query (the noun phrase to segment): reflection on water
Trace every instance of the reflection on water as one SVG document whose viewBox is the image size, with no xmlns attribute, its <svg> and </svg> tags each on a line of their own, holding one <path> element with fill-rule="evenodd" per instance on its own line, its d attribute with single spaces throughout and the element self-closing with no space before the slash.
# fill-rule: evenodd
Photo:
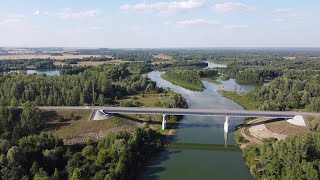
<svg viewBox="0 0 320 180">
<path fill-rule="evenodd" d="M 222 64 L 218 64 L 210 61 L 206 61 L 208 64 L 208 68 L 216 68 L 217 67 L 222 68 L 226 68 L 227 66 Z"/>
<path fill-rule="evenodd" d="M 27 70 L 27 74 L 45 74 L 49 76 L 53 76 L 60 75 L 60 70 Z"/>
<path fill-rule="evenodd" d="M 224 151 L 218 151 L 200 150 L 187 148 L 176 151 L 168 149 L 162 153 L 152 166 L 148 167 L 140 179 L 252 179 L 245 165 L 240 152 Z M 184 116 L 179 126 L 179 129 L 173 140 L 173 144 L 197 144 L 197 148 L 210 145 L 217 147 L 224 147 L 227 143 L 232 149 L 234 142 L 234 136 L 232 132 L 236 125 L 244 119 L 231 117 L 229 121 L 230 132 L 227 136 L 222 128 L 226 117 L 190 116 Z M 220 85 L 207 82 L 202 82 L 207 89 L 202 92 L 195 92 L 182 88 L 162 79 L 161 76 L 162 72 L 154 71 L 148 74 L 149 78 L 156 82 L 159 87 L 168 88 L 184 96 L 187 100 L 189 107 L 194 109 L 198 108 L 211 109 L 242 109 L 242 107 L 234 102 L 221 96 L 217 91 L 223 86 L 230 88 L 235 81 L 230 80 Z M 254 87 L 249 87 L 238 85 L 245 93 Z"/>
<path fill-rule="evenodd" d="M 48 76 L 53 76 L 60 75 L 60 70 L 58 69 L 54 70 L 28 70 L 26 71 L 28 75 L 29 74 L 46 74 Z M 20 73 L 20 70 L 12 70 L 10 71 L 8 72 L 10 73 Z"/>
</svg>

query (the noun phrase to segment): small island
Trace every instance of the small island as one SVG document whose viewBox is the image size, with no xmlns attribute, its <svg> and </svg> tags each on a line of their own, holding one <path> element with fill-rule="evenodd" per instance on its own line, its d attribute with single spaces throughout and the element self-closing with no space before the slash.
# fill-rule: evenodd
<svg viewBox="0 0 320 180">
<path fill-rule="evenodd" d="M 183 70 L 174 70 L 176 71 L 170 70 L 172 71 L 168 71 L 160 77 L 172 83 L 173 84 L 180 86 L 186 89 L 194 91 L 198 91 L 200 92 L 205 90 L 205 88 L 197 71 Z"/>
</svg>

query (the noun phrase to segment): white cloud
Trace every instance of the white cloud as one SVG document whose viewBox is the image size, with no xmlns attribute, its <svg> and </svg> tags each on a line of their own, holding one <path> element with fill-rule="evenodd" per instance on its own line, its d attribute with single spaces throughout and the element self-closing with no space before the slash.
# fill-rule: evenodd
<svg viewBox="0 0 320 180">
<path fill-rule="evenodd" d="M 224 13 L 229 12 L 242 12 L 251 11 L 257 9 L 253 6 L 252 6 L 239 2 L 226 2 L 222 3 L 219 3 L 215 4 L 214 10 L 215 8 L 216 12 Z"/>
<path fill-rule="evenodd" d="M 204 1 L 200 0 L 190 0 L 186 1 L 177 1 L 163 2 L 147 3 L 129 4 L 125 4 L 121 6 L 120 7 L 121 10 L 126 11 L 132 10 L 139 11 L 154 11 L 160 14 L 161 15 L 166 15 L 181 10 L 188 10 L 202 7 L 204 5 Z"/>
<path fill-rule="evenodd" d="M 20 23 L 21 23 L 25 16 L 22 14 L 9 14 L 6 19 L 5 19 L 1 21 L 0 19 L 0 25 L 16 25 Z"/>
<path fill-rule="evenodd" d="M 97 31 L 105 29 L 103 28 L 105 27 L 98 26 L 95 26 L 88 28 L 93 31 Z"/>
<path fill-rule="evenodd" d="M 244 29 L 249 27 L 246 25 L 227 25 L 223 27 L 225 28 L 224 29 L 231 30 L 240 29 Z"/>
<path fill-rule="evenodd" d="M 5 25 L 12 24 L 10 25 L 14 24 L 17 24 L 21 22 L 21 19 L 15 18 L 9 18 L 7 19 L 6 19 L 2 21 L 0 21 L 0 25 Z"/>
<path fill-rule="evenodd" d="M 43 11 L 43 12 L 39 10 L 35 10 L 33 13 L 34 16 L 46 15 L 45 16 L 49 15 L 49 12 L 47 11 Z"/>
<path fill-rule="evenodd" d="M 76 19 L 88 17 L 96 17 L 98 14 L 99 13 L 98 10 L 94 10 L 80 11 L 72 11 L 71 9 L 68 8 L 64 9 L 64 10 L 57 13 L 56 14 L 59 18 L 64 19 Z"/>
<path fill-rule="evenodd" d="M 37 10 L 33 12 L 33 15 L 37 15 L 36 16 L 40 15 L 40 11 L 38 10 Z"/>
<path fill-rule="evenodd" d="M 305 16 L 305 14 L 298 12 L 291 8 L 278 8 L 273 11 L 273 13 L 274 15 L 283 19 L 286 18 L 292 18 L 297 19 L 306 17 Z"/>
<path fill-rule="evenodd" d="M 176 22 L 176 25 L 180 27 L 186 26 L 199 25 L 216 25 L 220 24 L 219 22 L 215 20 L 199 19 L 188 19 L 190 20 L 185 20 Z"/>
<path fill-rule="evenodd" d="M 12 18 L 23 19 L 25 16 L 22 14 L 10 14 L 9 13 L 8 18 Z"/>
</svg>

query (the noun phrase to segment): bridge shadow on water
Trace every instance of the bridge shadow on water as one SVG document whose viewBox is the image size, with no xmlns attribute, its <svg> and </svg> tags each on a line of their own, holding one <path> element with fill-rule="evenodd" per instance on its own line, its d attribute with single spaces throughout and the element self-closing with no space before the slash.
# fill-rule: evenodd
<svg viewBox="0 0 320 180">
<path fill-rule="evenodd" d="M 180 123 L 179 126 L 181 128 L 222 128 L 222 129 L 224 128 L 224 124 L 219 124 L 203 123 Z M 229 125 L 229 129 L 236 129 L 234 128 L 238 125 Z"/>
<path fill-rule="evenodd" d="M 152 161 L 152 164 L 149 165 L 147 169 L 138 179 L 155 180 L 159 178 L 157 174 L 159 173 L 167 170 L 166 167 L 160 166 L 162 162 L 167 160 L 171 158 L 172 155 L 180 153 L 184 150 L 208 151 L 214 151 L 233 152 L 237 152 L 241 151 L 240 148 L 234 145 L 213 144 L 209 144 L 189 143 L 172 143 L 167 146 L 167 147 L 158 158 Z"/>
<path fill-rule="evenodd" d="M 165 167 L 157 166 L 160 165 L 162 161 L 165 161 L 169 159 L 171 155 L 176 154 L 181 152 L 181 150 L 164 150 L 161 154 L 161 156 L 151 162 L 153 163 L 149 165 L 148 170 L 144 172 L 141 177 L 137 179 L 140 179 L 155 180 L 159 178 L 157 175 L 157 173 L 159 173 L 167 170 L 166 169 Z"/>
</svg>

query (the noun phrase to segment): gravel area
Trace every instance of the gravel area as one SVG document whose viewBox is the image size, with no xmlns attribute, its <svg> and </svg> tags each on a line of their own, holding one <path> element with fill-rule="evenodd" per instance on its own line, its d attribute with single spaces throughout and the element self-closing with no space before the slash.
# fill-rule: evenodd
<svg viewBox="0 0 320 180">
<path fill-rule="evenodd" d="M 259 139 L 269 138 L 273 137 L 279 140 L 282 140 L 286 138 L 288 136 L 286 135 L 273 132 L 266 128 L 265 124 L 255 124 L 249 128 L 249 130 L 252 136 L 253 136 Z"/>
</svg>

